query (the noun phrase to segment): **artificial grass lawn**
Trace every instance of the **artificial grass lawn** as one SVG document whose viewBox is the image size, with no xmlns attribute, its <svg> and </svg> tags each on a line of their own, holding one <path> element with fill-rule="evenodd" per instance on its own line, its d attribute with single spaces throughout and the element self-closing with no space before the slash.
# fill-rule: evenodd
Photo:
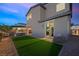
<svg viewBox="0 0 79 59">
<path fill-rule="evenodd" d="M 58 52 L 59 54 L 61 47 L 62 49 L 62 46 L 54 43 L 51 43 L 47 41 L 41 40 L 37 38 L 35 38 L 28 36 L 23 36 L 21 37 L 14 37 L 13 40 L 16 47 L 17 51 L 20 56 L 46 56 L 51 55 L 49 56 L 54 56 L 58 55 Z"/>
</svg>

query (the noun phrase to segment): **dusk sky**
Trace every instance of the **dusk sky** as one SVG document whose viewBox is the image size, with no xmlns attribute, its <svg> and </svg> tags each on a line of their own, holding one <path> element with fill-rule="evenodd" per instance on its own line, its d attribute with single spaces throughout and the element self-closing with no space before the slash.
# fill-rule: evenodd
<svg viewBox="0 0 79 59">
<path fill-rule="evenodd" d="M 13 25 L 19 23 L 26 23 L 26 19 L 25 15 L 28 11 L 31 6 L 36 5 L 34 3 L 30 4 L 31 3 L 0 3 L 0 24 Z M 78 4 L 73 4 L 73 15 L 72 22 L 75 24 L 79 24 L 79 4 L 77 3 Z"/>
<path fill-rule="evenodd" d="M 30 4 L 32 3 L 0 3 L 0 24 L 13 25 L 19 23 L 26 23 L 26 17 L 25 16 L 31 6 L 36 5 L 34 3 Z"/>
<path fill-rule="evenodd" d="M 79 3 L 75 3 L 73 4 L 72 5 L 72 21 L 71 19 L 72 23 L 77 24 L 79 24 Z"/>
</svg>

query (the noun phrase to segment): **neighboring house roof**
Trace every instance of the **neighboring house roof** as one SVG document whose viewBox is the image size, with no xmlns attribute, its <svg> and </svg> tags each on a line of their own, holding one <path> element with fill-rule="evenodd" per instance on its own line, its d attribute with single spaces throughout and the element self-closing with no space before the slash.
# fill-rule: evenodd
<svg viewBox="0 0 79 59">
<path fill-rule="evenodd" d="M 26 27 L 24 26 L 10 26 L 13 27 Z"/>
<path fill-rule="evenodd" d="M 22 23 L 17 23 L 19 24 L 16 24 L 10 27 L 26 27 L 26 24 Z"/>
<path fill-rule="evenodd" d="M 18 23 L 14 25 L 25 25 L 26 27 L 26 24 L 24 23 Z"/>
<path fill-rule="evenodd" d="M 75 26 L 72 26 L 71 29 L 79 29 L 79 25 Z"/>
<path fill-rule="evenodd" d="M 31 7 L 27 13 L 26 16 L 28 15 L 31 10 L 32 9 L 38 6 L 42 7 L 42 8 L 46 9 L 43 5 L 49 4 L 47 3 L 40 3 L 38 4 L 37 4 Z"/>
</svg>

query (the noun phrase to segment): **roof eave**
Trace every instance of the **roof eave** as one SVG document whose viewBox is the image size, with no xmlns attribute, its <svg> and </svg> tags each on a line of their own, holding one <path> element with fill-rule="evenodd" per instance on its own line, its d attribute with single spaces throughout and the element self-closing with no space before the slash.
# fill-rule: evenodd
<svg viewBox="0 0 79 59">
<path fill-rule="evenodd" d="M 47 9 L 42 5 L 49 4 L 47 3 L 39 3 L 31 7 L 25 16 L 27 16 L 33 7 L 34 8 L 38 6 L 40 6 L 45 9 Z"/>
<path fill-rule="evenodd" d="M 47 20 L 41 20 L 37 22 L 41 23 L 47 21 L 54 19 L 65 16 L 71 15 L 71 12 L 70 11 L 66 11 L 66 12 L 61 13 L 51 17 L 46 19 Z"/>
</svg>

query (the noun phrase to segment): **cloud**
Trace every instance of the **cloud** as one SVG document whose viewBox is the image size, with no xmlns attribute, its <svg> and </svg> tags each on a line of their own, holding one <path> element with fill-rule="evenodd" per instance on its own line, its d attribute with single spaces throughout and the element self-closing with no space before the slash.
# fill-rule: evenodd
<svg viewBox="0 0 79 59">
<path fill-rule="evenodd" d="M 33 6 L 34 5 L 36 5 L 36 3 L 20 3 L 22 4 L 18 4 L 26 8 L 29 8 Z"/>
<path fill-rule="evenodd" d="M 79 12 L 79 8 L 73 8 L 73 12 Z"/>
<path fill-rule="evenodd" d="M 0 25 L 2 23 L 10 25 L 12 25 L 20 22 L 21 24 L 21 22 L 24 23 L 26 22 L 26 18 L 25 15 L 31 6 L 35 5 L 37 3 L 33 4 L 35 3 L 6 3 L 2 5 L 0 5 Z"/>
<path fill-rule="evenodd" d="M 18 11 L 14 9 L 8 8 L 10 7 L 0 6 L 0 8 L 1 10 L 10 12 L 14 13 L 18 13 Z"/>
</svg>

